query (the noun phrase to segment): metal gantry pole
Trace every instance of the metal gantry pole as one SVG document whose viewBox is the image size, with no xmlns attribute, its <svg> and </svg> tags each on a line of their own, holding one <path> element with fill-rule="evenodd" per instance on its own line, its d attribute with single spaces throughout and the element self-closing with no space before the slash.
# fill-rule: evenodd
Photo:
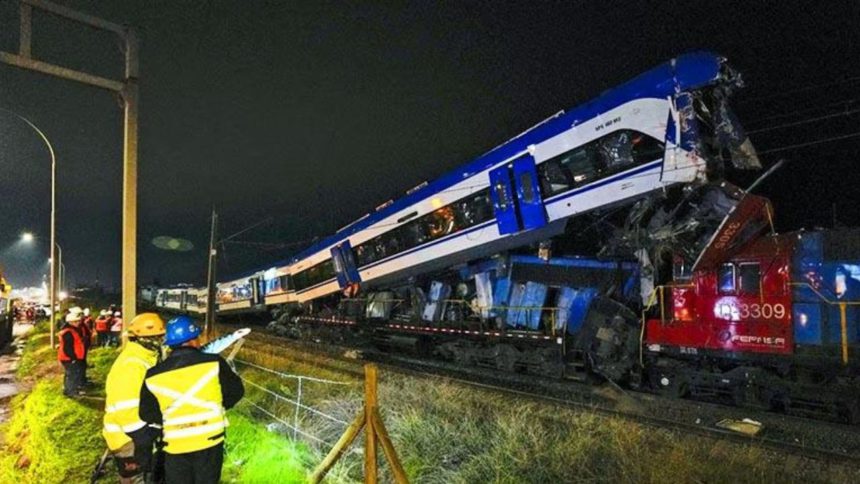
<svg viewBox="0 0 860 484">
<path fill-rule="evenodd" d="M 138 117 L 138 38 L 134 29 L 79 12 L 46 0 L 20 0 L 19 45 L 18 53 L 0 52 L 0 62 L 21 68 L 105 89 L 122 95 L 124 106 L 124 131 L 123 210 L 122 301 L 125 325 L 134 317 L 136 309 L 137 184 Z M 34 59 L 32 55 L 32 12 L 34 8 L 96 29 L 111 32 L 119 36 L 125 48 L 125 62 L 124 79 L 119 81 L 71 69 L 51 63 Z M 52 192 L 51 261 L 55 255 L 56 172 L 52 149 Z M 51 308 L 53 316 L 56 299 L 58 264 L 51 264 Z M 51 341 L 53 345 L 53 323 L 51 329 Z"/>
<path fill-rule="evenodd" d="M 122 92 L 124 103 L 124 133 L 123 210 L 122 293 L 123 319 L 123 334 L 126 334 L 125 329 L 136 313 L 136 301 L 137 297 L 136 284 L 137 212 L 138 134 L 138 41 L 136 31 L 129 27 L 125 32 L 125 71 L 124 88 Z"/>
</svg>

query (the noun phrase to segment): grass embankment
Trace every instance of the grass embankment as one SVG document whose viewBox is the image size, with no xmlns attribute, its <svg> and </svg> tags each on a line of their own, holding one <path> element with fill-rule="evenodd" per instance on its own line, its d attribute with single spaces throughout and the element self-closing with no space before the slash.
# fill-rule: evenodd
<svg viewBox="0 0 860 484">
<path fill-rule="evenodd" d="M 575 482 L 639 483 L 688 482 L 794 482 L 801 479 L 807 482 L 857 482 L 857 475 L 842 469 L 826 470 L 825 474 L 809 476 L 803 469 L 794 468 L 792 460 L 776 456 L 754 445 L 743 445 L 644 426 L 624 419 L 612 418 L 467 387 L 438 378 L 415 378 L 383 372 L 380 377 L 379 402 L 383 419 L 411 481 L 415 483 L 552 483 Z M 363 386 L 357 382 L 347 387 L 308 383 L 303 388 L 302 402 L 349 422 L 360 407 Z M 344 375 L 333 375 L 327 370 L 314 370 L 312 363 L 292 361 L 287 357 L 241 350 L 238 357 L 289 373 L 314 374 L 325 378 L 344 379 Z M 329 442 L 336 441 L 344 427 L 304 411 L 302 429 Z M 272 390 L 295 396 L 295 384 L 262 371 L 238 365 L 243 376 Z M 336 482 L 361 480 L 361 456 L 347 453 L 332 478 Z M 292 422 L 293 407 L 285 405 L 278 407 L 274 398 L 259 390 L 249 389 L 248 399 L 275 411 L 282 419 Z M 391 479 L 380 453 L 380 465 L 385 482 Z M 360 447 L 364 440 L 360 437 L 355 446 Z"/>
<path fill-rule="evenodd" d="M 104 379 L 117 353 L 115 349 L 95 349 L 90 354 L 88 375 L 96 385 L 90 396 L 75 401 L 62 395 L 62 371 L 56 360 L 56 352 L 48 347 L 47 324 L 41 324 L 30 334 L 17 372 L 25 390 L 11 401 L 11 419 L 0 428 L 0 483 L 87 483 L 95 464 L 105 448 L 101 433 L 104 398 Z M 303 444 L 295 445 L 279 434 L 270 432 L 262 425 L 236 411 L 227 413 L 231 423 L 224 469 L 224 481 L 229 482 L 301 482 L 312 464 Z M 107 482 L 115 481 L 113 465 L 109 463 Z"/>
</svg>

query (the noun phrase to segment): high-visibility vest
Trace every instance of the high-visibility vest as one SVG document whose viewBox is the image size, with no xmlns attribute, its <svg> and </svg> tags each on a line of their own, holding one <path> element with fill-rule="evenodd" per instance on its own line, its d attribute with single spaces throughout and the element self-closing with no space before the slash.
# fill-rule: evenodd
<svg viewBox="0 0 860 484">
<path fill-rule="evenodd" d="M 156 364 L 157 360 L 156 352 L 148 350 L 136 342 L 129 341 L 113 364 L 107 376 L 105 392 L 106 393 L 105 412 L 103 419 L 103 435 L 110 450 L 116 451 L 132 440 L 125 434 L 141 429 L 146 424 L 139 418 L 139 403 L 140 393 L 147 370 Z"/>
<path fill-rule="evenodd" d="M 180 454 L 198 451 L 217 445 L 224 440 L 225 430 L 228 425 L 222 403 L 222 393 L 219 377 L 220 363 L 216 360 L 189 365 L 153 375 L 145 379 L 145 385 L 158 402 L 162 417 L 163 441 L 165 445 L 164 451 L 171 454 Z"/>
<path fill-rule="evenodd" d="M 121 332 L 123 328 L 123 321 L 120 317 L 116 317 L 112 320 L 111 331 L 114 332 Z"/>
<path fill-rule="evenodd" d="M 61 362 L 76 360 L 83 360 L 85 356 L 85 350 L 82 338 L 80 332 L 77 328 L 70 326 L 64 326 L 57 335 L 60 342 L 58 349 L 58 360 Z M 74 355 L 69 355 L 65 353 L 65 346 L 62 342 L 63 338 L 66 333 L 70 333 L 72 335 L 74 343 Z"/>
<path fill-rule="evenodd" d="M 100 317 L 96 319 L 95 328 L 96 332 L 109 332 L 109 322 L 108 318 L 104 316 L 100 316 Z"/>
</svg>

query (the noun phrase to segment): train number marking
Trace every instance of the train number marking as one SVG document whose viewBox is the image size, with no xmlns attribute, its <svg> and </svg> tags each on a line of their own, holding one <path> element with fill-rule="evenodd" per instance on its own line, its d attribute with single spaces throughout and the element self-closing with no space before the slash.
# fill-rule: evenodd
<svg viewBox="0 0 860 484">
<path fill-rule="evenodd" d="M 786 310 L 784 305 L 780 303 L 773 304 L 767 303 L 762 304 L 756 303 L 751 304 L 740 304 L 739 307 L 740 314 L 739 315 L 741 319 L 783 319 L 786 315 Z"/>
</svg>

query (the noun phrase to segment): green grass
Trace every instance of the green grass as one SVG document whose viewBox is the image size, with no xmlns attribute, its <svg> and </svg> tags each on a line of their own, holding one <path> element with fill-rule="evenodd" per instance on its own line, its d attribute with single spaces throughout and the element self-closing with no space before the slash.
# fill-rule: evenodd
<svg viewBox="0 0 860 484">
<path fill-rule="evenodd" d="M 464 386 L 441 378 L 415 378 L 382 371 L 379 384 L 379 401 L 382 417 L 412 483 L 550 483 L 573 482 L 612 483 L 713 482 L 856 482 L 856 475 L 842 468 L 809 471 L 797 468 L 786 456 L 775 456 L 758 447 L 708 439 L 640 425 L 630 421 L 508 396 Z M 53 351 L 45 351 L 44 325 L 31 336 L 19 367 L 19 377 L 32 384 L 31 390 L 13 399 L 11 420 L 0 430 L 5 437 L 0 452 L 0 483 L 86 482 L 93 465 L 105 446 L 100 435 L 102 400 L 94 399 L 75 401 L 61 395 L 61 375 Z M 301 483 L 328 450 L 327 446 L 289 440 L 289 431 L 253 406 L 252 401 L 287 422 L 293 422 L 295 407 L 249 385 L 243 402 L 230 412 L 223 481 L 242 483 Z M 293 361 L 289 352 L 274 355 L 245 348 L 238 357 L 281 371 L 350 382 L 350 386 L 305 382 L 301 402 L 345 422 L 351 421 L 361 407 L 362 381 L 333 370 L 317 367 L 314 361 Z M 363 481 L 361 449 L 365 438 L 363 434 L 328 474 L 327 483 L 355 483 Z M 238 364 L 241 376 L 292 399 L 298 396 L 296 382 Z M 302 429 L 327 442 L 336 442 L 345 426 L 304 411 L 298 418 Z M 102 381 L 117 351 L 102 349 L 92 352 L 90 375 L 97 384 Z M 392 482 L 391 475 L 380 450 L 380 482 Z"/>
<path fill-rule="evenodd" d="M 47 323 L 36 327 L 29 337 L 16 374 L 26 390 L 14 398 L 11 404 L 11 418 L 0 429 L 0 483 L 81 483 L 89 481 L 90 474 L 105 448 L 101 433 L 104 402 L 104 380 L 117 353 L 116 349 L 95 349 L 90 353 L 88 374 L 96 387 L 86 399 L 72 400 L 62 395 L 62 372 L 56 360 L 56 351 L 48 347 Z M 251 419 L 249 410 L 244 407 L 228 412 L 230 424 L 228 432 L 223 481 L 242 483 L 301 483 L 315 464 L 319 455 L 302 443 L 295 443 L 276 432 L 269 432 L 264 424 Z M 113 466 L 108 464 L 109 476 L 102 482 L 115 482 Z"/>
<path fill-rule="evenodd" d="M 315 464 L 309 460 L 311 456 L 306 445 L 293 442 L 275 433 L 270 432 L 264 427 L 239 412 L 232 412 L 229 417 L 230 423 L 226 444 L 227 452 L 222 478 L 226 481 L 252 483 L 304 483 L 308 469 Z"/>
<path fill-rule="evenodd" d="M 610 483 L 717 482 L 757 483 L 762 482 L 856 482 L 857 469 L 830 468 L 823 471 L 796 469 L 789 457 L 776 455 L 752 444 L 745 445 L 684 434 L 680 432 L 641 425 L 631 421 L 524 399 L 468 387 L 440 378 L 416 378 L 382 371 L 379 384 L 379 401 L 383 419 L 411 483 L 546 483 L 579 482 Z M 303 391 L 303 402 L 345 421 L 351 420 L 360 406 L 363 391 L 360 382 L 350 386 L 306 385 Z M 295 372 L 338 380 L 351 378 L 324 368 L 315 368 L 312 361 L 290 362 L 289 351 L 276 356 L 264 351 L 257 354 L 250 348 L 241 350 L 238 357 L 290 373 Z M 270 374 L 238 365 L 243 376 L 271 390 L 295 397 L 295 385 Z M 331 442 L 338 438 L 344 427 L 312 415 L 302 415 L 300 422 L 303 430 Z M 361 457 L 349 453 L 332 471 L 329 482 L 359 482 L 362 478 Z M 247 398 L 269 409 L 285 420 L 292 421 L 293 408 L 256 389 L 248 389 Z M 380 451 L 381 482 L 391 482 L 391 475 Z M 318 459 L 324 450 L 312 449 Z M 355 446 L 361 447 L 364 436 L 360 436 Z"/>
</svg>

